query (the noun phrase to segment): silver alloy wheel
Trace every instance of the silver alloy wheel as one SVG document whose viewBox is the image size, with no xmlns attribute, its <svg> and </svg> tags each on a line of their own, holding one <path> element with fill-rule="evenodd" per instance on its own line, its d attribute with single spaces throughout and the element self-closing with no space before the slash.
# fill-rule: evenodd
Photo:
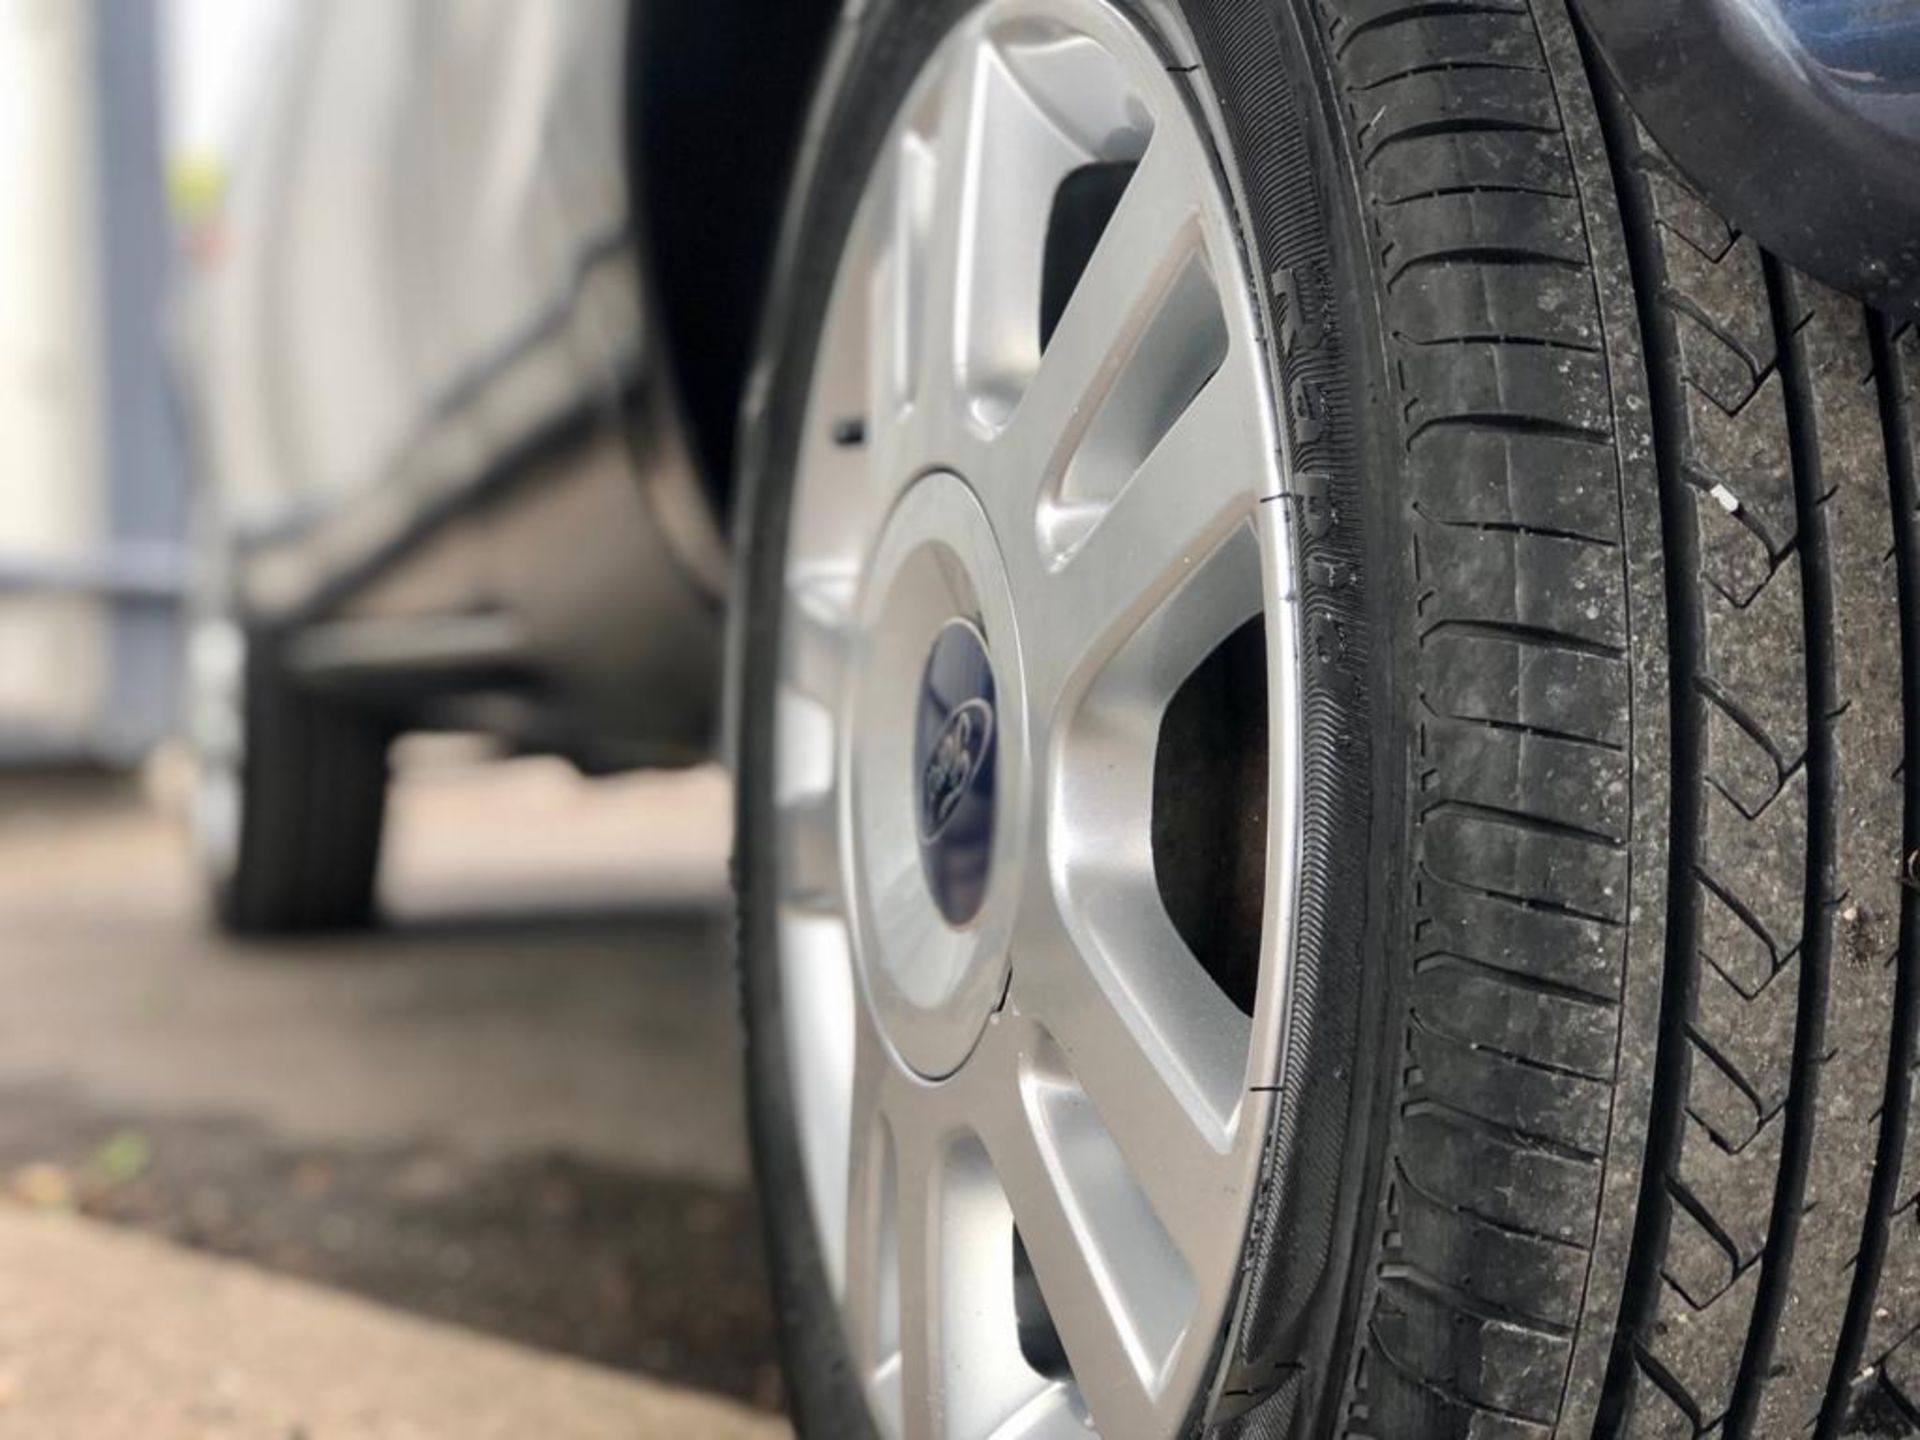
<svg viewBox="0 0 1920 1440">
<path fill-rule="evenodd" d="M 849 1348 L 883 1431 L 914 1436 L 1170 1435 L 1206 1397 L 1238 1280 L 1283 1043 L 1297 869 L 1299 720 L 1290 535 L 1278 439 L 1248 267 L 1206 127 L 1176 66 L 1120 12 L 1099 0 L 993 0 L 946 37 L 920 74 L 884 142 L 848 237 L 817 349 L 790 523 L 775 742 L 780 974 L 803 1174 Z M 1181 939 L 1159 895 L 1150 827 L 1160 720 L 1178 688 L 1224 639 L 1264 616 L 1268 715 L 1267 848 L 1257 986 L 1250 1016 L 1228 998 Z M 1134 167 L 1049 338 L 1039 334 L 1049 214 L 1064 179 L 1101 163 Z M 1015 1251 L 1027 1260 L 1067 1366 L 1029 1358 Z M 969 842 L 949 842 L 955 808 L 971 802 Z"/>
</svg>

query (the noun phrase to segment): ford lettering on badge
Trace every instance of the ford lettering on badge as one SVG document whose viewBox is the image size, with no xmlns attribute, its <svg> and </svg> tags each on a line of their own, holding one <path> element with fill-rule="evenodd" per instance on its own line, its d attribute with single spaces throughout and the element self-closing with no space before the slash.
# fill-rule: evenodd
<svg viewBox="0 0 1920 1440">
<path fill-rule="evenodd" d="M 970 924 L 978 913 L 989 882 L 996 821 L 996 691 L 993 667 L 984 634 L 972 618 L 956 617 L 935 635 L 921 679 L 914 728 L 912 791 L 921 864 L 930 894 L 943 917 L 956 927 Z"/>
<path fill-rule="evenodd" d="M 994 714 L 987 702 L 978 698 L 966 701 L 953 712 L 936 741 L 922 780 L 921 833 L 923 841 L 935 841 L 949 824 L 975 775 L 992 737 Z"/>
</svg>

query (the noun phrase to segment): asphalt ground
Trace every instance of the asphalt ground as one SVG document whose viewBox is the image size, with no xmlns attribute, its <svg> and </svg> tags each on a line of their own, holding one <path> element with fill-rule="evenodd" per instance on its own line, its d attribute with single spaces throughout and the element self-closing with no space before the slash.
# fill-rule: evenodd
<svg viewBox="0 0 1920 1440">
<path fill-rule="evenodd" d="M 726 782 L 712 771 L 589 782 L 548 761 L 476 764 L 468 753 L 416 749 L 402 759 L 383 878 L 383 924 L 371 935 L 235 947 L 207 928 L 181 822 L 179 772 L 163 763 L 138 780 L 77 776 L 0 781 L 0 1184 L 14 1206 L 105 1221 L 551 1354 L 715 1393 L 768 1412 L 781 1402 L 742 1135 L 735 1005 L 728 963 Z"/>
</svg>

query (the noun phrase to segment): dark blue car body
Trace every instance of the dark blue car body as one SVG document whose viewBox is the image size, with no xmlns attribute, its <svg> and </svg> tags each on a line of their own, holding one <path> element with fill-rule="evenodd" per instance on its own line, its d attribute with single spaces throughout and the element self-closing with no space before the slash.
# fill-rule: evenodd
<svg viewBox="0 0 1920 1440">
<path fill-rule="evenodd" d="M 1636 117 L 1731 223 L 1814 276 L 1899 314 L 1920 313 L 1920 0 L 1575 0 L 1587 33 Z"/>
</svg>

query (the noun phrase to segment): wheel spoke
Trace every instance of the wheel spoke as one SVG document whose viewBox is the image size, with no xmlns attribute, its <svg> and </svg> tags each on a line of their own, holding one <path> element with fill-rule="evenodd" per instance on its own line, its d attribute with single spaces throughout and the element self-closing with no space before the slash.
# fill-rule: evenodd
<svg viewBox="0 0 1920 1440">
<path fill-rule="evenodd" d="M 960 46 L 942 79 L 938 113 L 930 149 L 922 151 L 931 178 L 923 193 L 928 218 L 919 273 L 910 279 L 923 298 L 913 364 L 917 373 L 916 388 L 922 409 L 950 411 L 958 381 L 960 332 L 969 298 L 968 274 L 977 245 L 979 170 L 988 51 L 976 39 Z"/>
<path fill-rule="evenodd" d="M 788 586 L 789 602 L 783 618 L 782 667 L 786 680 L 800 693 L 825 706 L 838 708 L 852 637 L 851 618 L 856 582 L 851 575 L 837 571 L 821 571 L 795 578 Z"/>
<path fill-rule="evenodd" d="M 819 603 L 819 587 L 795 586 L 785 619 L 787 681 L 779 689 L 776 705 L 776 803 L 779 812 L 780 884 L 784 901 L 803 911 L 833 914 L 841 909 L 835 790 L 835 730 L 832 707 L 843 664 L 844 632 Z"/>
<path fill-rule="evenodd" d="M 1087 1440 L 1088 1431 L 1066 1385 L 1058 1382 L 1047 1387 L 992 1431 L 991 1440 Z"/>
<path fill-rule="evenodd" d="M 848 1208 L 847 1173 L 838 1160 L 848 1153 L 856 1030 L 863 1022 L 852 971 L 852 957 L 846 927 L 839 919 L 785 910 L 780 917 L 781 985 L 784 1005 L 796 1023 L 788 1036 L 794 1118 L 802 1140 L 803 1170 L 830 1277 L 837 1284 L 844 1268 L 840 1244 L 841 1220 Z"/>
<path fill-rule="evenodd" d="M 1253 406 L 1256 385 L 1250 368 L 1231 354 L 1106 508 L 1073 554 L 1058 568 L 1014 567 L 1015 583 L 1030 592 L 1018 596 L 1024 611 L 1049 617 L 1024 638 L 1031 712 L 1045 717 L 1050 705 L 1078 688 L 1150 613 L 1167 599 L 1254 509 L 1274 473 L 1272 453 Z"/>
<path fill-rule="evenodd" d="M 899 1225 L 900 1199 L 897 1150 L 879 1103 L 889 1061 L 869 1008 L 860 1004 L 855 1022 L 844 1230 L 845 1280 L 842 1297 L 849 1349 L 857 1369 L 875 1380 L 876 1388 L 899 1384 L 901 1321 Z M 835 1217 L 823 1216 L 823 1233 L 829 1233 Z M 888 1398 L 898 1408 L 898 1390 Z"/>
<path fill-rule="evenodd" d="M 1028 900 L 1015 936 L 1014 1002 L 1057 1046 L 1057 1065 L 1087 1098 L 1098 1121 L 1173 1244 L 1194 1265 L 1204 1265 L 1222 1244 L 1210 1197 L 1232 1181 L 1232 1161 L 1225 1148 L 1244 1080 L 1247 1021 L 1211 984 L 1194 984 L 1185 972 L 1193 963 L 1150 888 L 1136 873 L 1103 882 L 1095 916 L 1101 936 L 1078 939 L 1049 899 Z M 1100 939 L 1126 948 L 1119 956 L 1101 953 Z"/>
<path fill-rule="evenodd" d="M 1128 183 L 1064 309 L 1015 414 L 997 443 L 994 470 L 987 482 L 1030 486 L 1034 480 L 1056 482 L 1065 470 L 1073 450 L 1135 350 L 1185 262 L 1200 254 L 1200 234 L 1194 207 L 1171 136 L 1151 143 Z M 1028 488 L 1025 498 L 1030 505 L 1036 496 Z"/>
<path fill-rule="evenodd" d="M 808 501 L 790 510 L 787 550 L 791 576 L 856 573 L 886 502 L 873 492 L 883 445 L 892 434 L 901 398 L 880 392 L 872 370 L 887 361 L 880 345 L 888 338 L 881 317 L 892 320 L 892 289 L 885 285 L 888 231 L 869 203 L 856 215 L 848 241 L 849 265 L 836 280 L 823 321 L 820 347 L 815 359 L 815 382 L 800 443 L 799 466 L 807 477 Z"/>
<path fill-rule="evenodd" d="M 1035 1373 L 1020 1352 L 1013 1278 L 1013 1219 L 1004 1186 L 981 1139 L 964 1113 L 968 1085 L 931 1086 L 905 1073 L 889 1059 L 874 1096 L 893 1146 L 894 1226 L 876 1247 L 871 1238 L 852 1242 L 878 1254 L 893 1250 L 897 1289 L 880 1292 L 892 1309 L 882 1318 L 898 1338 L 897 1358 L 882 1363 L 880 1378 L 882 1407 L 897 1402 L 902 1434 L 968 1440 L 1027 1433 L 1007 1426 L 1024 1413 L 1037 1425 L 1036 1400 L 1058 1384 Z"/>
<path fill-rule="evenodd" d="M 901 1418 L 907 1440 L 943 1440 L 954 1433 L 944 1396 L 945 1338 L 941 1322 L 940 1228 L 935 1210 L 938 1203 L 938 1137 L 896 1119 L 891 1129 L 896 1143 L 898 1276 Z"/>
<path fill-rule="evenodd" d="M 1037 100 L 994 43 L 982 40 L 967 48 L 949 78 L 938 130 L 926 283 L 936 302 L 928 306 L 921 355 L 926 384 L 953 384 L 951 412 L 989 433 L 1006 424 L 1041 362 L 1039 312 L 1049 219 L 1061 181 L 1096 158 L 1055 112 Z"/>
<path fill-rule="evenodd" d="M 868 282 L 866 317 L 869 350 L 868 401 L 864 440 L 871 460 L 870 483 L 885 490 L 898 485 L 910 471 L 914 440 L 912 421 L 924 371 L 923 352 L 931 294 L 926 277 L 930 217 L 938 171 L 933 139 L 910 129 L 892 142 L 892 183 L 875 198 L 881 209 L 865 219 L 878 238 L 878 258 Z"/>
<path fill-rule="evenodd" d="M 818 624 L 810 624 L 804 605 L 788 605 L 787 610 L 787 664 L 804 682 L 782 684 L 774 712 L 774 758 L 777 767 L 774 800 L 780 814 L 780 892 L 786 903 L 813 914 L 834 914 L 841 909 L 841 872 L 835 814 L 833 713 L 825 696 L 808 693 L 808 685 L 831 686 L 825 675 L 833 647 Z"/>
<path fill-rule="evenodd" d="M 1137 1283 L 1142 1248 L 1130 1243 L 1140 1239 L 1137 1225 L 1101 1226 L 1112 1217 L 1092 1213 L 1064 1173 L 1057 1147 L 1040 1132 L 1023 1096 L 1019 1074 L 1010 1066 L 998 1085 L 980 1084 L 979 1129 L 1079 1389 L 1105 1440 L 1155 1433 L 1152 1383 L 1166 1359 L 1152 1317 L 1141 1312 L 1163 1297 L 1145 1294 Z"/>
<path fill-rule="evenodd" d="M 810 791 L 782 800 L 780 807 L 781 845 L 781 888 L 784 902 L 804 914 L 837 915 L 843 911 L 833 794 L 829 791 Z"/>
</svg>

